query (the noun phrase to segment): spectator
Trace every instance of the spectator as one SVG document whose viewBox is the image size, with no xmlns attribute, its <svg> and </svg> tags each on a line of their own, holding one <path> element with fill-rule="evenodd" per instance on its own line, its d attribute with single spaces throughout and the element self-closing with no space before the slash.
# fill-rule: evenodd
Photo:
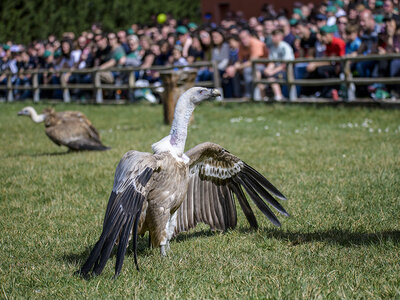
<svg viewBox="0 0 400 300">
<path fill-rule="evenodd" d="M 178 36 L 178 40 L 180 44 L 182 47 L 182 56 L 187 59 L 189 55 L 189 48 L 191 47 L 192 43 L 192 39 L 189 33 L 187 28 L 184 26 L 178 26 L 176 30 L 176 32 Z"/>
<path fill-rule="evenodd" d="M 128 45 L 128 51 L 126 57 L 126 63 L 125 61 L 126 66 L 132 66 L 136 67 L 140 66 L 142 62 L 141 60 L 141 56 L 139 50 L 139 40 L 137 36 L 135 35 L 129 35 L 127 39 Z"/>
<path fill-rule="evenodd" d="M 108 44 L 106 36 L 102 34 L 98 34 L 95 36 L 95 40 L 97 48 L 94 59 L 94 66 L 100 69 L 106 69 L 112 67 L 116 64 L 116 60 L 111 58 L 111 52 L 112 50 L 110 45 Z M 114 77 L 110 71 L 104 71 L 99 73 L 100 79 L 102 82 L 110 84 L 114 82 Z"/>
<path fill-rule="evenodd" d="M 118 40 L 120 44 L 123 48 L 125 53 L 128 53 L 129 51 L 129 49 L 127 37 L 127 32 L 123 30 L 121 30 L 117 32 L 117 34 Z"/>
<path fill-rule="evenodd" d="M 290 45 L 294 50 L 295 48 L 295 42 L 296 38 L 291 31 L 291 27 L 289 22 L 287 18 L 285 17 L 279 17 L 278 20 L 278 26 L 283 29 L 284 35 L 284 41 Z"/>
<path fill-rule="evenodd" d="M 358 54 L 366 55 L 371 54 L 377 54 L 378 36 L 380 31 L 380 27 L 376 23 L 373 16 L 371 11 L 367 9 L 361 11 L 359 18 L 361 18 L 359 22 L 361 29 L 361 34 L 360 38 L 361 40 L 361 44 L 358 50 Z M 356 69 L 358 76 L 363 77 L 371 77 L 373 73 L 375 67 L 377 62 L 372 60 L 370 61 L 361 61 L 356 64 Z"/>
<path fill-rule="evenodd" d="M 230 70 L 229 74 L 235 74 L 236 72 L 240 72 L 244 78 L 245 86 L 245 90 L 244 97 L 249 99 L 252 95 L 252 73 L 251 60 L 258 58 L 267 57 L 268 53 L 268 49 L 266 48 L 265 44 L 260 41 L 256 38 L 252 37 L 248 29 L 242 29 L 239 36 L 240 40 L 240 46 L 238 55 L 239 61 L 235 63 L 235 65 L 229 67 L 230 69 L 234 68 L 234 70 Z M 257 65 L 257 69 L 261 72 L 264 68 L 264 66 Z"/>
<path fill-rule="evenodd" d="M 361 40 L 358 36 L 358 25 L 357 25 L 350 24 L 346 26 L 345 33 L 345 39 L 346 43 L 345 50 L 345 54 L 349 56 L 356 56 L 358 52 L 358 50 L 361 44 Z"/>
<path fill-rule="evenodd" d="M 207 30 L 203 29 L 199 31 L 199 34 L 200 40 L 204 54 L 204 59 L 208 61 L 211 60 L 211 56 L 212 44 L 210 33 Z"/>
<path fill-rule="evenodd" d="M 339 15 L 341 16 L 337 17 L 337 22 L 336 22 L 338 29 L 337 34 L 338 32 L 337 37 L 344 39 L 346 27 L 348 24 L 348 20 L 346 15 Z"/>
<path fill-rule="evenodd" d="M 273 19 L 268 19 L 270 18 L 266 19 L 265 19 L 263 23 L 264 27 L 264 43 L 266 44 L 267 48 L 270 48 L 272 44 L 272 37 L 271 37 L 273 29 L 275 28 Z"/>
<path fill-rule="evenodd" d="M 397 15 L 394 11 L 394 3 L 391 1 L 393 0 L 384 0 L 383 7 L 384 14 L 386 18 L 390 18 L 394 19 L 396 23 L 400 23 L 400 17 L 397 11 Z"/>
<path fill-rule="evenodd" d="M 188 65 L 188 64 L 187 60 L 183 57 L 182 52 L 182 48 L 180 45 L 176 45 L 173 50 L 172 52 L 172 56 L 170 58 L 170 64 L 174 66 L 184 66 Z"/>
<path fill-rule="evenodd" d="M 345 55 L 345 42 L 341 39 L 334 36 L 335 26 L 325 26 L 320 29 L 320 38 L 322 43 L 326 46 L 325 55 L 326 57 L 333 56 L 338 56 L 340 57 Z M 329 63 L 331 62 L 310 62 L 307 67 L 308 74 L 308 78 L 331 78 L 338 77 L 340 71 L 340 65 L 334 64 Z M 338 97 L 338 93 L 337 88 L 323 87 L 320 92 L 318 91 L 316 95 L 317 96 L 327 97 L 332 96 L 336 101 Z"/>
<path fill-rule="evenodd" d="M 192 43 L 190 47 L 188 52 L 188 56 L 187 60 L 189 64 L 192 64 L 194 62 L 199 61 L 203 61 L 204 59 L 204 53 L 200 40 L 198 36 L 194 36 L 192 39 Z"/>
<path fill-rule="evenodd" d="M 126 55 L 124 49 L 119 42 L 117 37 L 115 33 L 109 33 L 108 36 L 109 45 L 111 46 L 111 57 L 109 65 L 110 67 L 117 66 L 121 66 L 125 64 L 126 60 Z"/>
<path fill-rule="evenodd" d="M 269 51 L 269 59 L 286 60 L 294 60 L 294 55 L 293 50 L 287 42 L 283 41 L 284 33 L 282 29 L 278 28 L 272 32 L 272 38 L 273 44 Z M 276 63 L 270 62 L 263 71 L 263 75 L 271 82 L 271 86 L 274 96 L 274 100 L 279 101 L 283 99 L 282 91 L 279 83 L 272 83 L 277 79 L 282 79 L 286 77 L 286 65 L 283 63 Z"/>
<path fill-rule="evenodd" d="M 317 39 L 317 35 L 309 29 L 307 22 L 303 21 L 301 21 L 296 24 L 296 32 L 297 34 L 300 38 L 300 47 L 299 56 L 302 57 L 314 57 L 315 55 L 316 50 L 315 50 Z"/>
<path fill-rule="evenodd" d="M 231 35 L 228 40 L 229 46 L 229 60 L 228 65 L 224 72 L 222 76 L 223 78 L 222 83 L 223 89 L 223 93 L 225 98 L 237 98 L 241 96 L 240 89 L 240 82 L 239 75 L 236 71 L 234 67 L 235 63 L 239 60 L 238 54 L 240 46 L 240 41 L 239 37 L 235 35 Z"/>
</svg>

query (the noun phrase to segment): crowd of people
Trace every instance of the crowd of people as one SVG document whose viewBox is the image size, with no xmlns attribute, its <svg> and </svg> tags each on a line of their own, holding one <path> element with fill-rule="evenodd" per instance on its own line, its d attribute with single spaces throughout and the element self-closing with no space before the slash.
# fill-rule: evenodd
<svg viewBox="0 0 400 300">
<path fill-rule="evenodd" d="M 311 3 L 295 3 L 293 9 L 276 11 L 272 5 L 263 5 L 259 15 L 244 20 L 242 12 L 228 12 L 223 20 L 218 24 L 212 22 L 209 13 L 202 24 L 196 24 L 187 19 L 177 20 L 170 15 L 161 14 L 154 18 L 154 24 L 144 26 L 133 23 L 129 29 L 115 32 L 106 32 L 100 24 L 93 24 L 90 30 L 77 34 L 66 32 L 60 37 L 51 35 L 45 40 L 34 41 L 28 45 L 15 44 L 11 41 L 4 41 L 0 50 L 0 84 L 7 84 L 6 70 L 13 72 L 12 82 L 16 85 L 32 85 L 31 75 L 23 73 L 27 69 L 44 69 L 48 71 L 39 77 L 40 83 L 55 84 L 60 82 L 59 69 L 80 69 L 96 67 L 102 70 L 100 77 L 102 82 L 112 84 L 128 80 L 121 73 L 107 71 L 110 67 L 129 66 L 140 67 L 144 69 L 135 73 L 136 79 L 151 83 L 160 82 L 159 73 L 148 69 L 154 66 L 185 66 L 198 61 L 215 61 L 219 70 L 203 67 L 198 72 L 196 81 L 212 80 L 213 72 L 219 72 L 225 98 L 242 97 L 258 100 L 272 98 L 278 101 L 289 96 L 286 87 L 275 81 L 286 77 L 285 63 L 256 64 L 256 77 L 268 79 L 269 84 L 253 86 L 251 59 L 262 58 L 289 60 L 301 57 L 348 56 L 394 53 L 400 53 L 400 22 L 398 0 L 369 0 L 363 1 L 336 0 L 324 1 L 318 5 Z M 369 77 L 400 76 L 400 59 L 357 61 L 350 66 L 354 77 Z M 294 70 L 295 78 L 330 78 L 339 77 L 343 66 L 326 62 L 297 63 Z M 357 87 L 358 96 L 368 95 L 376 98 L 399 97 L 399 86 L 374 84 L 366 87 Z M 341 86 L 325 87 L 314 88 L 297 88 L 299 95 L 318 97 L 347 97 Z M 93 79 L 90 74 L 72 73 L 64 75 L 68 83 L 91 83 Z M 15 89 L 13 98 L 22 100 L 33 97 L 31 91 Z M 61 98 L 61 91 L 42 91 L 44 97 Z M 78 98 L 85 94 L 78 90 L 73 96 Z"/>
</svg>

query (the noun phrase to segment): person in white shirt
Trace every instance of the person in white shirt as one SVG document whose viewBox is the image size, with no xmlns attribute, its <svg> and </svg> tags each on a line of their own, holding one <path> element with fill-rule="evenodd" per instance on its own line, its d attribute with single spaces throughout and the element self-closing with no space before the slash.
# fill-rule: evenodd
<svg viewBox="0 0 400 300">
<path fill-rule="evenodd" d="M 272 44 L 269 50 L 269 59 L 290 60 L 294 60 L 294 54 L 292 48 L 287 42 L 283 41 L 284 33 L 282 29 L 279 28 L 272 31 Z M 263 74 L 269 81 L 273 82 L 277 79 L 282 79 L 286 77 L 286 66 L 284 63 L 274 62 L 270 62 L 264 70 Z M 281 101 L 283 98 L 282 91 L 281 87 L 279 83 L 271 83 L 271 87 L 274 94 L 274 99 L 277 101 Z"/>
</svg>

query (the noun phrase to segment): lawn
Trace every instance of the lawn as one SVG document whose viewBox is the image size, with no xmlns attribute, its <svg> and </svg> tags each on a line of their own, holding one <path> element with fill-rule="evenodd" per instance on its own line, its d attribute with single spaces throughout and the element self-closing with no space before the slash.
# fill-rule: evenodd
<svg viewBox="0 0 400 300">
<path fill-rule="evenodd" d="M 142 299 L 257 298 L 375 298 L 400 298 L 400 110 L 386 110 L 381 108 L 283 105 L 202 103 L 195 111 L 195 118 L 189 130 L 187 149 L 201 142 L 212 141 L 220 144 L 258 170 L 282 191 L 289 201 L 282 203 L 292 217 L 279 216 L 283 227 L 275 228 L 258 210 L 256 215 L 260 225 L 258 230 L 251 230 L 241 210 L 237 229 L 222 233 L 211 233 L 206 226 L 199 226 L 193 231 L 181 235 L 171 243 L 171 251 L 167 258 L 160 258 L 159 249 L 147 249 L 147 238 L 140 239 L 138 253 L 140 272 L 135 269 L 132 253 L 128 253 L 120 277 L 113 281 L 115 256 L 107 265 L 102 275 L 87 281 L 73 274 L 85 259 L 99 236 L 116 166 L 123 154 L 130 149 L 150 151 L 151 144 L 168 134 L 170 128 L 162 124 L 162 108 L 144 103 L 130 106 L 55 105 L 56 110 L 79 110 L 85 113 L 100 131 L 104 144 L 112 147 L 111 151 L 66 153 L 66 148 L 58 147 L 47 138 L 42 124 L 35 124 L 25 117 L 16 117 L 17 112 L 25 105 L 2 103 L 0 109 L 0 298 L 138 298 Z M 46 106 L 41 104 L 35 106 L 39 112 Z"/>
</svg>

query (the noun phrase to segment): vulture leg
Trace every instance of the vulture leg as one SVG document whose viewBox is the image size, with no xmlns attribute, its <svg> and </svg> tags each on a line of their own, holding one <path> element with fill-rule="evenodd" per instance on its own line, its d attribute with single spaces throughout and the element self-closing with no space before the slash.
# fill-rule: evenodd
<svg viewBox="0 0 400 300">
<path fill-rule="evenodd" d="M 160 245 L 160 252 L 161 256 L 165 256 L 167 255 L 167 251 L 170 250 L 170 241 L 173 236 L 175 228 L 177 224 L 177 211 L 175 211 L 170 217 L 167 223 L 165 228 L 166 236 L 161 242 Z"/>
</svg>

